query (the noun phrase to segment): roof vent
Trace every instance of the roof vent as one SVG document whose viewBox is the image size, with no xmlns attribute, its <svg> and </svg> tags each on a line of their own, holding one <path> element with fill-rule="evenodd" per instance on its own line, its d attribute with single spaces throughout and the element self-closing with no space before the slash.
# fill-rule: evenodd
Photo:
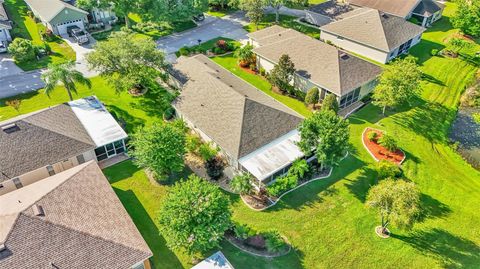
<svg viewBox="0 0 480 269">
<path fill-rule="evenodd" d="M 229 87 L 233 88 L 233 85 L 229 85 Z"/>
<path fill-rule="evenodd" d="M 342 60 L 346 60 L 350 58 L 351 57 L 347 54 L 342 52 L 341 54 L 340 52 L 340 57 Z"/>
<path fill-rule="evenodd" d="M 5 125 L 1 127 L 4 132 L 8 134 L 15 132 L 21 129 L 15 124 L 17 123 L 13 123 L 11 124 Z"/>
<path fill-rule="evenodd" d="M 5 249 L 6 251 L 6 247 L 5 244 L 0 244 L 0 252 L 4 251 Z"/>
<path fill-rule="evenodd" d="M 32 208 L 35 215 L 36 216 L 44 216 L 45 214 L 42 206 L 35 204 L 34 204 Z"/>
<path fill-rule="evenodd" d="M 382 13 L 381 16 L 386 19 L 390 18 L 389 17 L 386 13 Z"/>
</svg>

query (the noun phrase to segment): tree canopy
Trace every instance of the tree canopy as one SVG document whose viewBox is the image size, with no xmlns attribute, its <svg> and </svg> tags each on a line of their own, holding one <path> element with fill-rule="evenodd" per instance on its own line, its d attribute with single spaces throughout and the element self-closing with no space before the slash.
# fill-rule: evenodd
<svg viewBox="0 0 480 269">
<path fill-rule="evenodd" d="M 247 173 L 242 173 L 244 174 L 237 175 L 231 180 L 230 185 L 232 191 L 242 194 L 248 194 L 252 191 L 253 187 L 252 182 L 252 177 L 251 175 Z"/>
<path fill-rule="evenodd" d="M 480 1 L 464 0 L 457 0 L 458 6 L 457 10 L 455 14 L 452 19 L 452 23 L 454 27 L 461 29 L 463 33 L 477 37 L 480 36 Z"/>
<path fill-rule="evenodd" d="M 329 94 L 323 99 L 321 109 L 324 110 L 330 110 L 336 113 L 338 113 L 339 109 L 339 105 L 337 100 L 337 96 L 333 94 Z"/>
<path fill-rule="evenodd" d="M 280 58 L 278 62 L 275 66 L 270 73 L 269 78 L 270 82 L 281 90 L 284 91 L 289 91 L 289 88 L 291 88 L 290 82 L 292 81 L 295 72 L 295 68 L 294 64 L 291 59 L 287 54 L 283 54 Z"/>
<path fill-rule="evenodd" d="M 261 21 L 264 15 L 265 1 L 263 0 L 240 0 L 239 6 L 242 10 L 246 12 L 246 16 L 250 19 L 251 22 L 255 24 L 257 31 L 258 29 L 258 25 Z"/>
<path fill-rule="evenodd" d="M 101 76 L 105 77 L 109 83 L 113 85 L 118 92 L 135 88 L 147 87 L 155 83 L 155 79 L 159 77 L 165 78 L 165 70 L 167 66 L 165 59 L 164 53 L 156 48 L 156 43 L 150 39 L 138 39 L 131 31 L 121 31 L 112 33 L 106 41 L 99 42 L 95 45 L 95 49 L 86 56 L 89 67 L 99 72 Z"/>
<path fill-rule="evenodd" d="M 315 103 L 316 105 L 319 101 L 319 89 L 316 87 L 312 87 L 314 88 L 309 89 L 305 97 L 305 103 L 313 105 L 315 108 Z"/>
<path fill-rule="evenodd" d="M 87 78 L 85 78 L 81 72 L 75 70 L 75 64 L 73 61 L 69 61 L 69 62 L 57 64 L 49 64 L 47 70 L 43 73 L 41 77 L 45 84 L 44 90 L 46 95 L 50 97 L 51 93 L 60 82 L 63 85 L 67 91 L 70 100 L 73 101 L 72 92 L 77 94 L 76 83 L 84 85 L 91 89 L 91 81 Z"/>
<path fill-rule="evenodd" d="M 16 38 L 9 44 L 8 48 L 8 52 L 12 54 L 13 58 L 18 62 L 24 62 L 31 61 L 35 60 L 36 55 L 35 53 L 35 49 L 33 43 L 29 40 L 22 38 Z"/>
<path fill-rule="evenodd" d="M 345 120 L 335 114 L 333 111 L 328 110 L 315 113 L 310 117 L 306 119 L 300 124 L 299 129 L 301 139 L 298 144 L 302 151 L 307 155 L 314 152 L 319 162 L 326 165 L 337 165 L 340 160 L 344 157 L 349 147 L 349 125 L 348 120 Z"/>
<path fill-rule="evenodd" d="M 163 123 L 161 124 L 157 123 L 150 126 L 137 129 L 133 135 L 130 144 L 134 148 L 130 152 L 136 164 L 140 166 L 148 169 L 155 174 L 156 177 L 160 177 L 172 174 L 172 173 L 182 171 L 184 167 L 184 156 L 186 152 L 185 147 L 185 132 L 173 124 Z"/>
<path fill-rule="evenodd" d="M 160 230 L 162 235 L 165 239 L 169 248 L 176 250 L 184 250 L 190 255 L 205 251 L 218 246 L 226 230 L 231 227 L 231 212 L 228 198 L 218 187 L 192 174 L 187 180 L 176 184 L 169 190 L 160 210 L 159 215 Z"/>
<path fill-rule="evenodd" d="M 415 96 L 419 94 L 420 90 L 420 83 L 422 74 L 416 63 L 416 59 L 410 56 L 403 59 L 398 59 L 385 68 L 379 80 L 379 83 L 373 93 L 374 104 L 383 107 L 383 114 L 385 111 L 386 107 L 394 107 L 404 103 L 410 103 Z"/>
</svg>

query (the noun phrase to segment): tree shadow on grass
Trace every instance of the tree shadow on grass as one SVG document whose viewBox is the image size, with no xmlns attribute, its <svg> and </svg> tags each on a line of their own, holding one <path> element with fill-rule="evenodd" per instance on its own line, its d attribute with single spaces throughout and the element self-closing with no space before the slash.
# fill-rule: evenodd
<svg viewBox="0 0 480 269">
<path fill-rule="evenodd" d="M 175 97 L 170 93 L 158 85 L 153 86 L 149 88 L 148 92 L 143 96 L 137 98 L 140 98 L 138 103 L 131 103 L 131 107 L 145 111 L 148 116 L 153 117 L 157 117 L 162 119 L 163 114 L 167 109 L 171 107 L 171 103 Z"/>
<path fill-rule="evenodd" d="M 366 166 L 362 168 L 359 176 L 353 180 L 345 179 L 350 182 L 345 185 L 353 195 L 363 203 L 365 202 L 369 189 L 378 182 L 377 177 L 377 172 L 370 167 Z"/>
<path fill-rule="evenodd" d="M 19 94 L 14 96 L 1 99 L 0 100 L 0 107 L 4 107 L 7 106 L 6 101 L 11 100 L 18 99 L 23 101 L 32 98 L 37 95 L 41 93 L 41 91 L 37 90 L 35 91 L 30 91 L 25 93 Z"/>
<path fill-rule="evenodd" d="M 442 218 L 446 216 L 452 212 L 448 205 L 445 204 L 430 196 L 426 194 L 422 193 L 420 197 L 421 209 L 421 213 L 419 221 L 422 222 L 428 219 L 433 218 Z"/>
<path fill-rule="evenodd" d="M 175 254 L 166 245 L 166 241 L 160 234 L 158 228 L 134 193 L 134 192 L 130 190 L 126 191 L 115 188 L 113 188 L 123 205 L 129 214 L 143 237 L 152 251 L 154 256 L 150 259 L 152 263 L 152 267 L 157 269 L 164 268 L 167 263 L 169 268 L 182 268 L 182 265 Z"/>
<path fill-rule="evenodd" d="M 413 233 L 409 236 L 404 236 L 392 234 L 392 238 L 398 239 L 407 243 L 423 254 L 432 257 L 440 262 L 443 268 L 477 268 L 480 263 L 480 247 L 476 243 L 465 238 L 459 237 L 441 229 L 436 228 L 426 231 L 421 231 Z"/>
<path fill-rule="evenodd" d="M 444 82 L 428 74 L 424 73 L 422 74 L 422 78 L 424 81 L 439 85 L 440 86 L 446 86 Z"/>
<path fill-rule="evenodd" d="M 125 128 L 128 133 L 132 133 L 135 129 L 136 128 L 144 125 L 145 124 L 145 120 L 133 116 L 126 111 L 114 105 L 107 105 L 107 107 L 109 111 L 118 122 Z"/>
</svg>

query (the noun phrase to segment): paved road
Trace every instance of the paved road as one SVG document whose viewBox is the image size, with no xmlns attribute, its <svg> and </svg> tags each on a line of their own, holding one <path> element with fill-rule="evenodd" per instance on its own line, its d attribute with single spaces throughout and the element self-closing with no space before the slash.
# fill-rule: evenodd
<svg viewBox="0 0 480 269">
<path fill-rule="evenodd" d="M 0 77 L 0 98 L 4 98 L 12 96 L 19 94 L 37 90 L 43 87 L 44 85 L 43 81 L 40 78 L 41 74 L 39 70 L 38 71 L 22 72 L 14 75 L 4 76 Z"/>
</svg>

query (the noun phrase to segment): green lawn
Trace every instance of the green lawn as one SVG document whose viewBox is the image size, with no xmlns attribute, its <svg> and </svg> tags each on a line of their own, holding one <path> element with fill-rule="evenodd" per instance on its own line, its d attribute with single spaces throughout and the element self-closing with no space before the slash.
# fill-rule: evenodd
<svg viewBox="0 0 480 269">
<path fill-rule="evenodd" d="M 188 30 L 196 27 L 196 24 L 191 20 L 186 21 L 169 23 L 168 22 L 158 23 L 162 26 L 162 30 L 156 30 L 145 32 L 137 31 L 138 38 L 152 38 L 156 40 L 160 38 L 171 34 Z M 138 24 L 143 22 L 141 17 L 137 14 L 130 13 L 128 17 L 133 24 Z"/>
<path fill-rule="evenodd" d="M 308 35 L 314 38 L 319 39 L 320 35 L 320 30 L 316 27 L 312 27 L 301 24 L 295 21 L 297 17 L 288 16 L 286 15 L 279 15 L 279 25 L 287 28 L 291 28 Z M 244 29 L 249 32 L 253 32 L 270 26 L 275 23 L 275 14 L 266 14 L 258 26 L 258 30 L 255 24 L 251 23 L 245 26 L 244 25 Z"/>
<path fill-rule="evenodd" d="M 238 9 L 234 9 L 228 8 L 229 9 L 221 10 L 210 10 L 205 13 L 211 16 L 219 17 L 223 17 L 227 15 L 231 14 L 237 11 L 238 11 Z"/>
<path fill-rule="evenodd" d="M 27 15 L 28 8 L 23 0 L 6 0 L 5 3 L 6 8 L 14 24 L 14 28 L 12 30 L 13 37 L 19 37 L 32 40 L 34 45 L 39 45 L 44 44 L 38 31 L 44 27 L 44 26 L 35 22 L 34 20 Z M 58 38 L 51 42 L 48 42 L 53 52 L 51 55 L 44 57 L 37 61 L 17 63 L 19 67 L 26 71 L 42 68 L 44 68 L 50 63 L 59 63 L 76 59 L 76 55 L 72 48 L 62 39 Z"/>
<path fill-rule="evenodd" d="M 209 50 L 213 49 L 218 41 L 220 40 L 224 40 L 228 42 L 232 42 L 235 46 L 235 48 L 241 47 L 241 43 L 232 39 L 223 37 L 219 37 L 207 41 L 198 45 L 193 46 L 188 48 L 190 52 L 203 53 L 205 53 Z M 179 57 L 181 53 L 177 51 L 175 56 Z"/>
</svg>

